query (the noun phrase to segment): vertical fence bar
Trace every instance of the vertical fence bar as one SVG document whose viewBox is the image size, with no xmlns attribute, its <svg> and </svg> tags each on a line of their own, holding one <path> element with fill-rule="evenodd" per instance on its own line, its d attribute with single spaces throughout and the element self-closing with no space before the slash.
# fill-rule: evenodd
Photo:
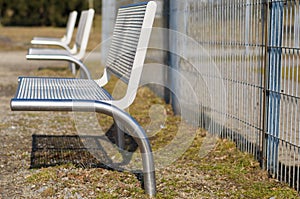
<svg viewBox="0 0 300 199">
<path fill-rule="evenodd" d="M 174 0 L 169 2 L 170 10 L 170 20 L 169 25 L 171 30 L 169 40 L 170 51 L 173 53 L 170 56 L 170 62 L 172 69 L 169 80 L 170 80 L 169 84 L 172 90 L 177 90 L 177 96 L 174 95 L 174 93 L 171 93 L 171 103 L 173 107 L 175 114 L 180 114 L 180 105 L 176 97 L 182 97 L 183 95 L 184 88 L 182 88 L 181 82 L 178 76 L 173 74 L 173 72 L 182 72 L 180 66 L 181 57 L 178 55 L 188 53 L 185 51 L 191 49 L 187 49 L 185 40 L 188 35 L 188 27 L 187 27 L 189 19 L 189 12 L 188 8 L 189 2 L 185 1 Z M 186 35 L 180 38 L 176 38 L 180 34 Z M 175 33 L 171 31 L 179 32 L 174 34 Z"/>
<path fill-rule="evenodd" d="M 171 30 L 177 30 L 178 28 L 178 23 L 179 11 L 178 6 L 179 6 L 177 1 L 170 1 L 169 5 L 170 7 L 169 22 L 169 26 Z M 170 52 L 174 52 L 169 55 L 169 59 L 170 65 L 173 69 L 174 68 L 178 67 L 179 61 L 179 57 L 173 54 L 178 51 L 177 50 L 178 46 L 177 45 L 174 41 L 178 40 L 177 39 L 175 34 L 171 34 L 169 37 L 169 44 Z M 172 84 L 173 80 L 173 76 L 171 72 L 169 75 L 169 80 L 168 84 L 172 87 L 174 86 Z M 173 105 L 174 97 L 171 92 L 171 98 L 170 100 L 172 105 Z M 170 88 L 172 89 L 174 88 Z"/>
<path fill-rule="evenodd" d="M 300 5 L 299 1 L 295 1 L 295 6 L 294 11 L 295 9 L 294 20 L 295 18 L 294 23 L 294 44 L 295 48 L 300 48 Z"/>
<path fill-rule="evenodd" d="M 267 91 L 269 68 L 267 67 L 268 65 L 268 57 L 267 59 L 268 51 L 268 28 L 269 4 L 268 0 L 263 0 L 262 13 L 262 19 L 263 21 L 262 26 L 263 44 L 264 48 L 261 48 L 265 51 L 261 53 L 265 56 L 263 56 L 262 73 L 263 74 L 262 78 L 264 81 L 263 86 L 262 84 L 263 90 L 263 96 L 262 103 L 263 101 L 262 107 L 263 111 L 262 122 L 263 129 L 261 137 L 260 143 L 262 143 L 262 148 L 261 157 L 262 167 L 265 171 L 267 168 L 267 116 L 268 118 L 267 111 L 268 113 L 267 107 L 267 103 L 268 95 Z"/>
<path fill-rule="evenodd" d="M 249 52 L 249 48 L 250 32 L 250 24 L 251 26 L 250 21 L 251 20 L 250 17 L 251 11 L 250 0 L 247 0 L 246 3 L 246 9 L 245 24 L 245 40 L 246 50 L 246 54 L 250 53 Z"/>
<path fill-rule="evenodd" d="M 277 169 L 278 159 L 279 131 L 280 115 L 280 102 L 281 94 L 280 96 L 281 88 L 280 90 L 281 72 L 281 67 L 282 45 L 283 23 L 283 2 L 271 2 L 270 7 L 270 27 L 268 52 L 269 50 L 268 59 L 269 59 L 268 64 L 269 71 L 268 84 L 268 97 L 266 105 L 268 109 L 267 130 L 268 137 L 267 140 L 267 169 L 274 175 Z"/>
<path fill-rule="evenodd" d="M 169 23 L 170 29 L 176 31 L 179 29 L 180 25 L 179 21 L 180 19 L 180 2 L 176 0 L 174 1 L 171 0 L 169 4 L 170 8 Z M 176 69 L 179 67 L 180 57 L 176 56 L 176 55 L 178 51 L 178 44 L 176 41 L 178 40 L 177 35 L 178 34 L 173 34 L 171 33 L 169 37 L 169 44 L 170 52 L 172 52 L 169 57 L 170 61 L 169 61 L 172 68 Z M 176 82 L 175 77 L 175 75 L 171 72 L 169 75 L 169 84 L 171 88 L 171 90 L 174 90 L 175 88 L 174 82 Z M 175 110 L 178 109 L 177 105 L 175 101 L 175 97 L 173 93 L 171 93 L 171 103 L 173 107 Z"/>
</svg>

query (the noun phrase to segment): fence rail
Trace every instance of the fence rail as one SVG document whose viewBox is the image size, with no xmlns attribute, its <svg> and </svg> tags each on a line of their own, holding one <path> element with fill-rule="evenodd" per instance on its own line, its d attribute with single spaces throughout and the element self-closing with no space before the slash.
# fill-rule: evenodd
<svg viewBox="0 0 300 199">
<path fill-rule="evenodd" d="M 212 133 L 234 141 L 241 150 L 253 154 L 266 170 L 274 177 L 289 184 L 300 192 L 300 74 L 300 0 L 185 0 L 161 0 L 168 8 L 168 12 L 163 16 L 168 22 L 168 28 L 181 33 L 169 35 L 169 62 L 173 68 L 185 77 L 193 88 L 195 93 L 188 93 L 176 76 L 169 74 L 168 80 L 173 89 L 180 91 L 176 97 L 188 100 L 196 94 L 198 104 L 192 106 L 188 103 L 180 105 L 181 109 L 189 109 L 191 115 L 199 115 L 199 125 Z M 177 106 L 177 101 L 173 100 L 175 111 Z M 186 35 L 182 39 L 181 35 Z"/>
</svg>

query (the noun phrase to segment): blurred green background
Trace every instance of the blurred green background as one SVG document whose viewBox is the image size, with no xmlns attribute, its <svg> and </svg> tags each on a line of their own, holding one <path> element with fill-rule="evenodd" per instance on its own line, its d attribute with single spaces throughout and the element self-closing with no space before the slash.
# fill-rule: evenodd
<svg viewBox="0 0 300 199">
<path fill-rule="evenodd" d="M 66 25 L 67 17 L 71 11 L 76 10 L 80 13 L 81 10 L 88 9 L 89 7 L 93 7 L 97 14 L 101 14 L 101 8 L 102 0 L 29 0 L 0 0 L 0 22 L 2 26 L 47 26 L 62 27 Z"/>
</svg>

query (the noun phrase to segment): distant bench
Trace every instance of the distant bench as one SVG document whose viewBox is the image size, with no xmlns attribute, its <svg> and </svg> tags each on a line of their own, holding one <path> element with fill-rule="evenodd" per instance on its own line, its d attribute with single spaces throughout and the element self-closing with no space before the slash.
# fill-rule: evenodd
<svg viewBox="0 0 300 199">
<path fill-rule="evenodd" d="M 143 67 L 156 10 L 156 4 L 153 0 L 149 2 L 134 4 L 122 7 L 119 9 L 113 34 L 112 42 L 103 76 L 100 80 L 64 78 L 19 77 L 18 88 L 15 96 L 11 101 L 11 109 L 14 111 L 63 111 L 92 112 L 103 113 L 110 116 L 122 126 L 134 138 L 138 145 L 142 154 L 143 172 L 144 184 L 145 192 L 151 196 L 155 195 L 156 191 L 155 170 L 151 146 L 146 134 L 139 124 L 127 113 L 124 110 L 134 101 L 137 91 Z M 125 96 L 122 99 L 114 100 L 109 92 L 102 87 L 108 83 L 110 76 L 115 76 L 124 82 L 128 85 Z M 121 144 L 123 138 L 121 133 L 118 140 Z"/>
<path fill-rule="evenodd" d="M 35 38 L 35 40 L 32 40 L 32 43 L 41 45 L 45 44 L 53 46 L 57 46 L 61 47 L 60 49 L 54 48 L 32 48 L 28 49 L 28 52 L 25 59 L 32 60 L 52 60 L 69 61 L 71 69 L 73 74 L 76 75 L 76 67 L 77 65 L 80 69 L 82 77 L 86 78 L 91 79 L 91 76 L 86 66 L 80 61 L 84 58 L 86 51 L 87 47 L 94 17 L 95 12 L 93 8 L 88 10 L 83 10 L 81 13 L 75 40 L 73 47 L 65 44 L 60 41 L 42 41 L 41 39 Z"/>
<path fill-rule="evenodd" d="M 70 44 L 73 34 L 73 30 L 74 32 L 77 16 L 78 15 L 77 11 L 71 11 L 69 15 L 66 27 L 66 31 L 63 37 L 62 38 L 48 37 L 35 37 L 31 40 L 31 44 L 38 45 L 51 45 L 60 46 L 66 49 L 68 48 L 66 47 Z"/>
</svg>

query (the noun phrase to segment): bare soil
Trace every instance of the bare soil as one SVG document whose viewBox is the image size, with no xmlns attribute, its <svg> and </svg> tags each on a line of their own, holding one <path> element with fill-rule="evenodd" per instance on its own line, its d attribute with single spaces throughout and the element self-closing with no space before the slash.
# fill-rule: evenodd
<svg viewBox="0 0 300 199">
<path fill-rule="evenodd" d="M 7 198 L 30 198 L 27 192 L 32 188 L 30 187 L 25 187 L 22 183 L 28 174 L 29 176 L 31 172 L 29 169 L 30 165 L 31 139 L 32 134 L 37 133 L 42 129 L 49 129 L 46 123 L 44 123 L 42 118 L 45 113 L 40 113 L 33 117 L 29 117 L 25 114 L 21 112 L 12 112 L 10 109 L 10 100 L 15 94 L 17 86 L 17 80 L 19 76 L 24 76 L 33 75 L 40 67 L 53 66 L 57 66 L 58 62 L 50 62 L 28 61 L 25 59 L 26 51 L 18 51 L 14 52 L 0 52 L 0 130 L 0 138 L 1 144 L 0 157 L 0 197 Z M 33 128 L 33 124 L 38 124 L 37 129 Z"/>
<path fill-rule="evenodd" d="M 16 90 L 18 76 L 37 75 L 57 75 L 53 70 L 66 66 L 60 62 L 51 62 L 27 61 L 25 57 L 26 51 L 18 51 L 16 52 L 0 52 L 0 158 L 0 199 L 19 198 L 147 198 L 142 188 L 140 180 L 134 174 L 127 172 L 118 172 L 100 168 L 85 168 L 67 164 L 67 165 L 35 169 L 30 169 L 30 163 L 32 140 L 32 135 L 36 134 L 51 135 L 73 135 L 77 134 L 69 114 L 58 112 L 34 112 L 30 113 L 10 111 L 10 101 Z M 207 156 L 199 159 L 199 147 L 205 135 L 204 130 L 199 130 L 193 144 L 187 152 L 175 162 L 169 166 L 158 170 L 156 174 L 157 184 L 157 198 L 298 198 L 297 192 L 283 184 L 269 178 L 266 172 L 261 170 L 258 163 L 249 155 L 238 151 L 233 143 L 226 140 L 219 140 L 216 148 Z M 161 135 L 171 135 L 178 121 L 173 117 L 169 106 L 167 113 L 171 118 Z M 144 104 L 146 99 L 153 99 L 153 96 L 141 91 L 142 96 L 140 99 Z M 154 141 L 164 143 L 164 139 L 169 140 L 168 136 Z M 139 123 L 144 123 L 145 117 L 137 118 Z M 66 75 L 66 71 L 58 70 L 62 75 Z M 134 114 L 142 114 L 138 112 Z"/>
</svg>

